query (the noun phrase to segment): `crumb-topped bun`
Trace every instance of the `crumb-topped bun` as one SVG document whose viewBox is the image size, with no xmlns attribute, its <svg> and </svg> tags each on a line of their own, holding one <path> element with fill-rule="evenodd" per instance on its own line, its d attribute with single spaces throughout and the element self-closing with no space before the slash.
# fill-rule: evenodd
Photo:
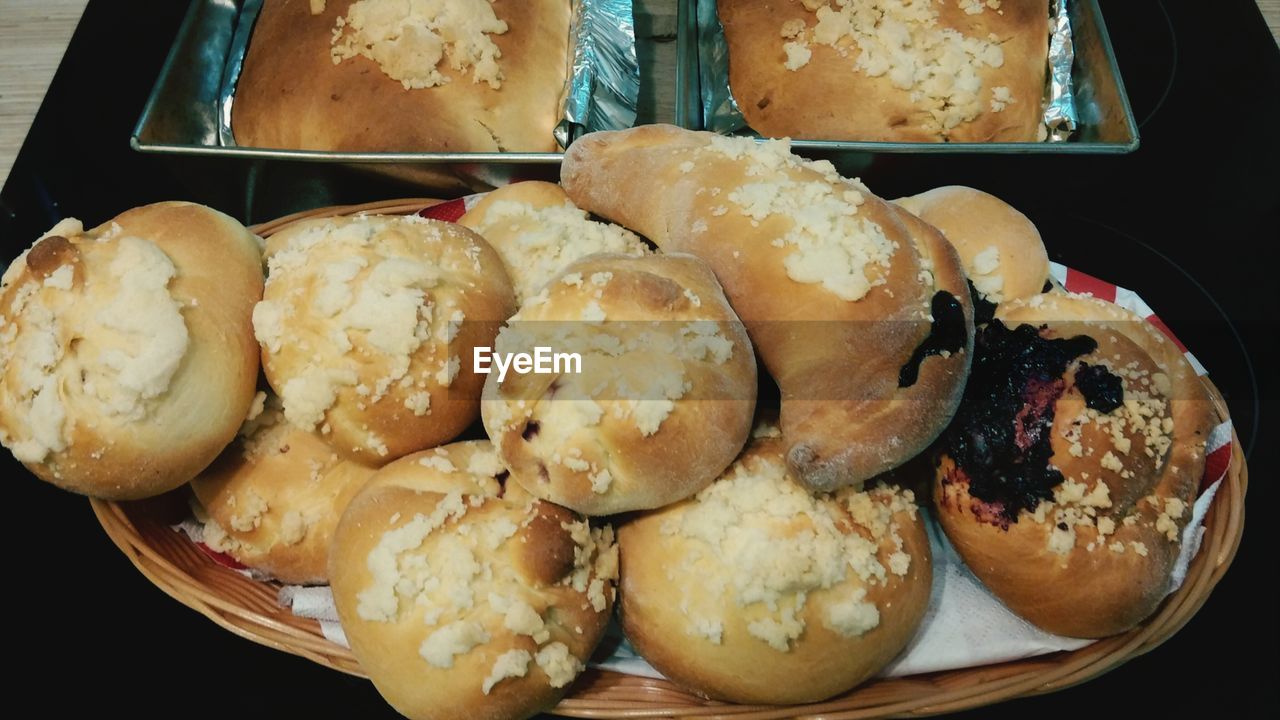
<svg viewBox="0 0 1280 720">
<path fill-rule="evenodd" d="M 560 0 L 266 0 L 256 21 L 234 97 L 232 127 L 239 146 L 340 151 L 549 152 L 557 150 L 553 134 L 566 75 L 571 4 Z"/>
<path fill-rule="evenodd" d="M 277 398 L 259 393 L 263 401 L 241 429 L 239 439 L 191 483 L 197 516 L 204 524 L 203 540 L 211 549 L 228 554 L 241 563 L 289 584 L 324 584 L 327 580 L 329 545 L 342 510 L 373 473 L 374 469 L 339 457 L 319 436 L 286 423 Z"/>
<path fill-rule="evenodd" d="M 511 287 L 499 256 L 478 235 L 458 225 L 410 216 L 359 215 L 302 222 L 272 236 L 267 246 L 268 276 L 264 297 L 252 313 L 268 382 L 282 398 L 286 419 L 303 430 L 318 430 L 338 452 L 361 463 L 376 464 L 453 439 L 476 418 L 483 379 L 470 366 L 474 346 L 491 346 L 500 323 L 515 310 Z"/>
<path fill-rule="evenodd" d="M 922 620 L 930 593 L 931 561 L 926 533 L 911 492 L 883 486 L 860 491 L 849 488 L 813 497 L 790 476 L 784 458 L 785 445 L 776 438 L 757 438 L 721 478 L 690 500 L 635 518 L 620 527 L 621 571 L 621 620 L 627 636 L 643 657 L 670 679 L 707 697 L 745 703 L 778 704 L 821 701 L 870 678 L 902 650 Z"/>
<path fill-rule="evenodd" d="M 581 207 L 639 231 L 666 252 L 689 252 L 705 260 L 712 268 L 781 391 L 781 428 L 788 445 L 788 461 L 800 481 L 818 491 L 862 482 L 917 455 L 943 430 L 958 404 L 968 369 L 973 332 L 970 293 L 956 252 L 934 228 L 870 193 L 860 182 L 840 177 L 828 161 L 812 162 L 791 155 L 786 141 L 756 142 L 658 125 L 587 135 L 567 150 L 561 181 L 572 199 Z"/>
<path fill-rule="evenodd" d="M 502 257 L 515 289 L 517 305 L 536 294 L 557 273 L 572 262 L 590 254 L 613 253 L 640 256 L 651 253 L 649 247 L 635 234 L 618 226 L 590 220 L 586 212 L 574 206 L 562 188 L 556 184 L 538 181 L 527 181 L 505 186 L 488 193 L 460 219 L 459 223 L 481 234 Z"/>
<path fill-rule="evenodd" d="M 1043 130 L 1041 105 L 1047 63 L 1048 7 L 1046 0 L 929 0 L 907 3 L 891 0 L 718 0 L 717 8 L 728 45 L 730 88 L 750 128 L 768 136 L 828 140 L 919 142 L 1012 142 L 1037 140 Z"/>
<path fill-rule="evenodd" d="M 893 202 L 938 229 L 957 250 L 969 279 L 983 298 L 994 304 L 1012 300 L 1026 299 L 1040 293 L 1049 279 L 1049 258 L 1037 228 L 1025 215 L 993 195 L 965 186 L 944 186 Z"/>
<path fill-rule="evenodd" d="M 1217 418 L 1202 383 L 1178 349 L 1155 327 L 1120 307 L 1086 296 L 1052 293 L 1001 305 L 996 318 L 979 333 L 974 369 L 961 411 L 942 440 L 934 493 L 940 522 L 966 564 L 1013 611 L 1045 630 L 1067 636 L 1100 637 L 1125 631 L 1151 614 L 1169 589 L 1170 575 L 1203 471 L 1206 438 Z"/>
<path fill-rule="evenodd" d="M 533 498 L 514 485 L 501 486 L 506 473 L 488 441 L 458 443 L 407 456 L 384 467 L 354 499 L 343 516 L 334 541 L 330 577 L 340 620 L 355 655 L 381 694 L 398 711 L 410 718 L 524 718 L 553 706 L 581 670 L 602 637 L 616 595 L 617 551 L 611 527 L 593 528 L 571 511 Z"/>
<path fill-rule="evenodd" d="M 707 265 L 693 256 L 676 254 L 635 257 L 600 253 L 572 263 L 524 305 L 498 337 L 495 352 L 532 354 L 537 346 L 580 355 L 580 365 L 550 373 L 509 374 L 503 379 L 491 372 L 485 386 L 482 414 L 486 429 L 516 480 L 533 494 L 591 516 L 660 506 L 688 497 L 715 479 L 740 451 L 749 433 L 757 389 L 756 364 L 750 341 Z"/>
<path fill-rule="evenodd" d="M 249 314 L 262 293 L 261 249 L 258 239 L 232 218 L 201 205 L 173 202 L 137 207 L 90 231 L 73 218 L 60 222 L 7 268 L 0 289 L 0 440 L 33 474 L 60 487 L 95 497 L 120 500 L 155 496 L 188 482 L 234 438 L 253 401 L 259 364 Z"/>
</svg>

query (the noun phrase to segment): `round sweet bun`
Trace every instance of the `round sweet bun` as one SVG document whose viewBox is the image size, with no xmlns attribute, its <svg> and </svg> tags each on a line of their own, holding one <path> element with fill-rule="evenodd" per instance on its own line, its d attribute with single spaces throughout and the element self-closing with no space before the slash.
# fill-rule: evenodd
<svg viewBox="0 0 1280 720">
<path fill-rule="evenodd" d="M 63 488 L 95 497 L 122 500 L 153 496 L 183 485 L 209 464 L 235 436 L 254 399 L 259 359 L 249 315 L 263 288 L 260 241 L 234 219 L 209 208 L 188 203 L 167 202 L 132 209 L 89 231 L 73 218 L 59 223 L 7 268 L 0 289 L 0 440 L 34 475 Z"/>
<path fill-rule="evenodd" d="M 617 551 L 611 528 L 592 528 L 575 513 L 532 497 L 514 485 L 501 486 L 506 473 L 488 441 L 459 442 L 402 458 L 381 469 L 349 505 L 339 524 L 330 561 L 331 584 L 342 625 L 356 657 L 384 698 L 409 719 L 523 718 L 552 707 L 564 693 L 602 638 L 616 594 Z"/>
<path fill-rule="evenodd" d="M 883 318 L 868 314 L 873 306 L 856 310 L 858 320 L 822 323 L 766 323 L 768 333 L 778 332 L 774 326 L 804 326 L 812 342 L 808 346 L 789 341 L 791 356 L 777 362 L 789 369 L 781 410 L 781 426 L 790 443 L 787 460 L 801 482 L 814 491 L 827 491 L 847 485 L 857 486 L 906 462 L 923 452 L 941 433 L 959 405 L 972 356 L 974 307 L 956 251 L 935 228 L 891 204 L 877 201 L 887 214 L 880 221 L 887 227 L 899 224 L 918 259 L 921 268 L 915 277 L 898 276 L 878 300 L 890 310 Z M 831 373 L 832 363 L 843 364 L 856 353 L 858 366 Z M 919 304 L 899 304 L 898 296 L 916 297 Z"/>
<path fill-rule="evenodd" d="M 286 419 L 303 430 L 317 430 L 342 455 L 357 462 L 376 465 L 453 439 L 476 418 L 483 379 L 470 365 L 474 346 L 491 346 L 500 323 L 515 311 L 511 287 L 498 254 L 476 234 L 458 225 L 410 216 L 360 215 L 304 221 L 272 236 L 267 246 L 268 277 L 263 301 L 254 309 L 253 318 L 267 380 L 282 399 Z"/>
<path fill-rule="evenodd" d="M 488 193 L 457 222 L 481 234 L 502 258 L 514 287 L 518 304 L 537 293 L 557 273 L 572 262 L 588 255 L 607 252 L 638 256 L 649 254 L 651 249 L 635 234 L 619 226 L 590 220 L 587 213 L 573 205 L 560 185 L 539 181 L 527 181 L 504 186 Z"/>
<path fill-rule="evenodd" d="M 941 524 L 966 564 L 1011 610 L 1050 633 L 1078 637 L 1101 637 L 1126 631 L 1151 614 L 1165 596 L 1204 467 L 1206 439 L 1218 417 L 1199 378 L 1176 346 L 1151 324 L 1115 305 L 1086 296 L 1051 293 L 1000 305 L 996 319 L 980 333 L 969 390 L 953 426 L 941 440 L 933 494 Z"/>
<path fill-rule="evenodd" d="M 620 131 L 590 133 L 567 149 L 560 177 L 566 191 L 578 206 L 640 232 L 664 252 L 692 253 L 710 265 L 781 393 L 781 430 L 789 443 L 788 460 L 798 479 L 817 492 L 862 483 L 922 453 L 946 426 L 961 397 L 969 363 L 973 329 L 973 303 L 958 255 L 936 229 L 877 197 L 858 180 L 841 177 L 829 162 L 807 160 L 791 154 L 788 142 L 724 136 L 663 125 L 647 125 Z"/>
<path fill-rule="evenodd" d="M 1049 278 L 1049 258 L 1037 228 L 1025 215 L 993 195 L 965 186 L 944 186 L 893 202 L 938 229 L 957 250 L 967 275 L 979 293 L 992 303 L 1029 298 L 1041 292 Z"/>
<path fill-rule="evenodd" d="M 721 478 L 693 498 L 632 519 L 618 528 L 621 557 L 621 622 L 630 642 L 648 662 L 673 681 L 711 699 L 757 704 L 784 704 L 820 701 L 850 689 L 878 672 L 907 645 L 922 619 L 931 591 L 931 558 L 923 521 L 910 492 L 882 486 L 860 490 L 847 488 L 814 497 L 792 478 L 784 460 L 785 445 L 777 438 L 757 438 Z"/>
<path fill-rule="evenodd" d="M 512 475 L 530 493 L 588 515 L 602 515 L 661 506 L 687 497 L 706 486 L 730 464 L 748 438 L 757 389 L 756 365 L 751 343 L 709 268 L 694 256 L 673 254 L 638 257 L 600 253 L 571 264 L 523 307 L 498 336 L 495 353 L 533 353 L 538 346 L 580 355 L 580 367 L 561 366 L 556 373 L 489 374 L 481 410 L 485 427 Z"/>
<path fill-rule="evenodd" d="M 319 436 L 286 423 L 278 400 L 271 395 L 260 415 L 251 418 L 242 429 L 239 439 L 191 483 L 198 517 L 204 522 L 204 543 L 214 550 L 228 554 L 243 564 L 289 584 L 325 584 L 328 579 L 328 554 L 333 532 L 344 508 L 373 473 L 374 469 L 339 457 Z"/>
</svg>

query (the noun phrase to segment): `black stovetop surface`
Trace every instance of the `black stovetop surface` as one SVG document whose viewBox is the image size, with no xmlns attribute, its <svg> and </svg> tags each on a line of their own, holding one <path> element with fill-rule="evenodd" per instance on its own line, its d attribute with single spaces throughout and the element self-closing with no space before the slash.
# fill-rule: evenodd
<svg viewBox="0 0 1280 720">
<path fill-rule="evenodd" d="M 1105 0 L 1102 5 L 1143 140 L 1132 155 L 1111 157 L 980 156 L 896 156 L 880 158 L 862 177 L 879 195 L 894 197 L 945 184 L 969 184 L 997 194 L 1028 214 L 1039 225 L 1053 259 L 1138 291 L 1206 365 L 1228 401 L 1250 459 L 1249 515 L 1243 545 L 1230 571 L 1198 615 L 1162 647 L 1078 688 L 970 712 L 969 717 L 1263 715 L 1280 709 L 1277 694 L 1276 549 L 1268 517 L 1277 495 L 1270 481 L 1280 469 L 1276 438 L 1279 301 L 1275 272 L 1280 250 L 1280 54 L 1253 1 Z M 167 597 L 138 574 L 99 529 L 86 500 L 34 480 L 5 452 L 0 462 L 13 501 L 3 531 L 10 598 L 4 635 L 9 656 L 20 668 L 10 699 L 31 702 L 50 715 L 126 710 L 141 716 L 395 716 L 369 684 L 235 637 Z M 421 190 L 338 168 L 281 162 L 261 169 L 257 198 L 246 200 L 247 162 L 138 155 L 127 140 L 185 10 L 185 2 L 91 1 L 0 197 L 0 259 L 7 263 L 61 217 L 76 216 L 94 225 L 132 206 L 173 198 L 202 202 L 252 222 L 298 209 L 282 198 L 314 197 L 318 187 L 337 204 L 418 195 Z"/>
</svg>

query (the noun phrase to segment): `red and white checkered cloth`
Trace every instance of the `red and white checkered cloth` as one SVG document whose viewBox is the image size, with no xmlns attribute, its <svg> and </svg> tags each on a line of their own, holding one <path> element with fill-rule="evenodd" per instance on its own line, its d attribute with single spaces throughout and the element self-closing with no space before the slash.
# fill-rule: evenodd
<svg viewBox="0 0 1280 720">
<path fill-rule="evenodd" d="M 933 583 L 929 609 L 916 636 L 901 655 L 882 672 L 886 676 L 900 676 L 997 663 L 1082 647 L 1094 641 L 1054 636 L 1037 629 L 1005 608 L 963 564 L 931 516 L 928 523 L 933 560 Z M 1193 507 L 1192 519 L 1183 531 L 1180 556 L 1171 577 L 1170 593 L 1180 587 L 1189 564 L 1198 551 L 1203 530 L 1203 519 L 1228 469 L 1232 451 L 1232 425 L 1228 419 L 1213 429 L 1207 442 L 1207 458 L 1199 495 Z M 1137 293 L 1059 264 L 1051 263 L 1051 277 L 1070 292 L 1083 293 L 1118 304 L 1152 323 L 1175 343 L 1200 376 L 1208 372 Z M 327 639 L 346 647 L 346 638 L 338 622 L 329 587 L 287 587 L 280 592 L 280 603 L 291 608 L 296 615 L 317 619 Z M 592 666 L 643 676 L 662 677 L 622 640 L 608 657 L 593 657 Z M 425 217 L 454 223 L 483 196 L 473 195 L 437 204 L 418 213 Z M 245 573 L 252 573 L 230 557 L 201 546 L 216 562 Z M 179 527 L 199 543 L 201 527 L 190 520 Z"/>
<path fill-rule="evenodd" d="M 483 198 L 485 194 L 475 194 L 460 198 L 449 200 L 427 208 L 417 214 L 422 217 L 449 222 L 456 222 L 469 210 L 473 207 Z"/>
</svg>

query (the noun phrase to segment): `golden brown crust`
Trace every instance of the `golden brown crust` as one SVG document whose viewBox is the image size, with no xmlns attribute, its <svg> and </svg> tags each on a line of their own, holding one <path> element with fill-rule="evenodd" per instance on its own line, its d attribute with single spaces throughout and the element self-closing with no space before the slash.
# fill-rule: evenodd
<svg viewBox="0 0 1280 720">
<path fill-rule="evenodd" d="M 446 59 L 437 68 L 451 80 L 440 86 L 409 90 L 387 76 L 373 60 L 359 56 L 334 64 L 330 55 L 332 32 L 339 17 L 346 16 L 352 0 L 330 0 L 322 14 L 311 16 L 308 0 L 267 0 L 255 25 L 233 105 L 232 123 L 237 143 L 243 146 L 333 151 L 550 152 L 557 150 L 553 136 L 565 74 L 570 5 L 560 0 L 494 0 L 493 10 L 508 25 L 508 32 L 489 36 L 502 52 L 498 62 L 504 77 L 499 89 L 473 80 L 470 72 L 451 69 Z"/>
<path fill-rule="evenodd" d="M 598 253 L 569 265 L 517 314 L 498 337 L 497 352 L 530 352 L 539 345 L 581 354 L 581 374 L 509 374 L 501 383 L 493 372 L 486 381 L 482 413 L 485 425 L 517 482 L 535 495 L 592 516 L 657 507 L 688 497 L 712 481 L 732 461 L 748 437 L 757 389 L 756 368 L 751 343 L 709 268 L 697 258 L 685 255 L 630 256 Z"/>
<path fill-rule="evenodd" d="M 487 193 L 459 219 L 459 223 L 482 234 L 481 226 L 487 225 L 486 216 L 494 204 L 499 203 L 505 200 L 529 205 L 538 208 L 562 206 L 571 202 L 560 186 L 554 183 L 542 181 L 525 181 L 504 186 Z"/>
<path fill-rule="evenodd" d="M 836 47 L 813 40 L 817 18 L 806 7 L 839 9 L 842 3 L 801 0 L 718 0 L 717 6 L 729 49 L 730 86 L 738 105 L 751 128 L 766 136 L 803 139 L 902 142 L 1035 142 L 1041 127 L 1041 106 L 1047 58 L 1047 5 L 1045 0 L 1003 0 L 998 11 L 987 7 L 977 14 L 968 14 L 952 0 L 928 4 L 937 12 L 936 28 L 954 30 L 969 38 L 985 41 L 994 33 L 1004 54 L 1000 67 L 979 66 L 978 112 L 973 119 L 948 128 L 943 105 L 912 97 L 912 92 L 921 92 L 923 84 L 907 90 L 895 84 L 889 71 L 873 78 L 857 66 L 863 52 L 846 36 Z M 794 71 L 787 69 L 787 43 L 796 41 L 783 36 L 782 27 L 787 21 L 807 26 L 800 39 L 811 55 L 806 64 Z M 991 106 L 994 87 L 1006 87 L 1014 101 L 996 113 Z M 888 31 L 880 28 L 876 34 L 887 38 Z"/>
<path fill-rule="evenodd" d="M 832 374 L 822 361 L 830 359 L 834 345 L 815 342 L 790 349 L 793 365 L 810 355 L 812 372 L 792 380 L 807 393 L 782 404 L 781 423 L 787 438 L 793 441 L 787 460 L 808 485 L 823 489 L 839 487 L 850 474 L 864 478 L 881 474 L 923 451 L 944 429 L 960 403 L 972 356 L 972 311 L 967 285 L 957 254 L 936 229 L 904 212 L 895 212 L 928 267 L 935 292 L 945 292 L 959 300 L 964 313 L 966 345 L 948 357 L 931 357 L 921 364 L 917 379 L 908 389 L 894 387 L 901 381 L 895 369 L 906 363 L 914 346 L 898 346 L 888 368 L 870 359 L 864 373 Z M 896 347 L 866 321 L 854 325 L 844 341 L 844 348 Z M 849 402 L 833 402 L 823 398 L 859 398 L 863 392 L 872 399 Z"/>
<path fill-rule="evenodd" d="M 1089 410 L 1075 380 L 1079 364 L 1067 368 L 1065 393 L 1056 401 L 1050 462 L 1065 478 L 1054 490 L 1055 497 L 1032 512 L 1024 510 L 1006 527 L 991 521 L 990 508 L 970 495 L 964 469 L 944 453 L 937 469 L 933 495 L 941 524 L 967 565 L 1014 612 L 1051 633 L 1080 637 L 1101 637 L 1125 631 L 1149 616 L 1164 598 L 1203 471 L 1206 439 L 1217 417 L 1200 379 L 1176 347 L 1150 324 L 1115 305 L 1087 297 L 1054 292 L 1025 301 L 1002 304 L 997 317 L 1011 327 L 1023 324 L 1040 326 L 1047 337 L 1064 339 L 1084 334 L 1097 340 L 1099 348 L 1079 361 L 1106 366 L 1123 377 L 1126 405 L 1107 414 Z"/>
<path fill-rule="evenodd" d="M 330 541 L 342 511 L 375 470 L 341 458 L 318 436 L 287 424 L 277 404 L 250 423 L 254 426 L 223 453 L 208 469 L 190 483 L 200 511 L 208 516 L 203 541 L 213 549 L 225 552 L 241 563 L 289 584 L 326 584 Z"/>
<path fill-rule="evenodd" d="M 0 437 L 36 476 L 72 491 L 113 500 L 145 498 L 179 487 L 205 468 L 234 437 L 253 400 L 259 364 L 249 315 L 262 290 L 260 242 L 234 219 L 204 206 L 172 202 L 135 208 L 92 230 L 83 230 L 75 220 L 64 221 L 8 269 L 0 299 L 0 353 L 5 371 L 0 386 Z M 47 379 L 58 389 L 53 407 L 32 388 Z"/>
<path fill-rule="evenodd" d="M 616 551 L 610 532 L 592 531 L 571 512 L 518 493 L 498 496 L 501 467 L 487 441 L 455 444 L 402 458 L 381 470 L 344 512 L 335 539 L 330 571 L 336 604 L 353 651 L 383 697 L 402 714 L 415 718 L 528 717 L 555 704 L 602 637 L 614 598 L 612 578 L 616 576 Z M 512 674 L 498 673 L 500 656 L 513 652 Z"/>
<path fill-rule="evenodd" d="M 783 445 L 779 440 L 755 440 L 720 482 L 736 483 L 723 498 L 709 495 L 716 486 L 692 499 L 634 518 L 618 529 L 622 563 L 620 619 L 628 638 L 644 658 L 671 680 L 703 696 L 742 703 L 781 704 L 819 701 L 849 689 L 875 674 L 901 651 L 914 634 L 927 606 L 931 579 L 929 547 L 923 524 L 909 496 L 884 488 L 859 493 L 849 489 L 809 502 L 801 502 L 781 485 L 794 482 L 784 474 Z M 805 584 L 801 577 L 823 577 L 828 568 L 817 558 L 816 544 L 840 542 L 841 533 L 869 542 L 850 545 L 832 559 L 842 569 L 829 587 L 807 587 L 798 612 L 795 591 Z M 715 535 L 697 513 L 722 506 L 736 513 L 720 524 L 723 551 L 707 540 Z M 852 598 L 851 608 L 875 607 L 874 618 L 860 617 L 841 633 L 836 608 Z M 735 595 L 742 588 L 760 598 L 771 593 L 771 579 L 781 586 L 796 585 L 772 598 L 779 610 L 770 610 L 763 599 L 744 603 Z M 765 577 L 740 576 L 776 561 Z M 773 474 L 766 480 L 741 476 Z M 869 580 L 858 574 L 869 569 Z"/>
<path fill-rule="evenodd" d="M 570 263 L 588 255 L 607 252 L 640 256 L 650 253 L 650 249 L 641 239 L 623 228 L 590 220 L 586 213 L 574 205 L 559 184 L 539 181 L 526 181 L 503 186 L 488 193 L 457 222 L 480 234 L 502 257 L 515 289 L 518 305 L 537 293 L 557 273 Z"/>
<path fill-rule="evenodd" d="M 782 431 L 791 445 L 789 459 L 801 480 L 816 490 L 860 483 L 920 453 L 945 426 L 962 393 L 972 342 L 972 309 L 957 255 L 937 232 L 868 192 L 859 182 L 838 178 L 829 164 L 798 161 L 778 142 L 755 147 L 749 141 L 687 131 L 669 126 L 647 126 L 626 131 L 592 134 L 571 146 L 562 169 L 562 183 L 577 205 L 639 231 L 665 251 L 694 253 L 711 265 L 782 393 Z M 939 291 L 951 294 L 963 315 L 962 343 L 951 352 L 924 357 L 917 382 L 900 388 L 900 371 L 931 331 L 931 303 Z M 884 258 L 865 262 L 863 287 L 837 269 L 854 266 L 854 257 L 884 249 Z M 838 247 L 846 231 L 852 250 Z"/>
<path fill-rule="evenodd" d="M 1041 292 L 1049 278 L 1049 259 L 1040 235 L 1034 224 L 1021 212 L 994 196 L 976 189 L 960 186 L 946 186 L 892 201 L 938 229 L 957 250 L 966 273 L 979 291 L 994 302 L 1029 298 Z"/>
<path fill-rule="evenodd" d="M 267 247 L 269 276 L 263 301 L 253 311 L 267 379 L 282 398 L 287 419 L 306 430 L 318 429 L 336 451 L 357 462 L 378 466 L 398 456 L 452 440 L 477 417 L 483 377 L 472 368 L 472 348 L 492 345 L 499 324 L 515 310 L 511 287 L 498 255 L 480 236 L 458 225 L 413 217 L 362 215 L 302 222 L 272 236 Z"/>
</svg>

